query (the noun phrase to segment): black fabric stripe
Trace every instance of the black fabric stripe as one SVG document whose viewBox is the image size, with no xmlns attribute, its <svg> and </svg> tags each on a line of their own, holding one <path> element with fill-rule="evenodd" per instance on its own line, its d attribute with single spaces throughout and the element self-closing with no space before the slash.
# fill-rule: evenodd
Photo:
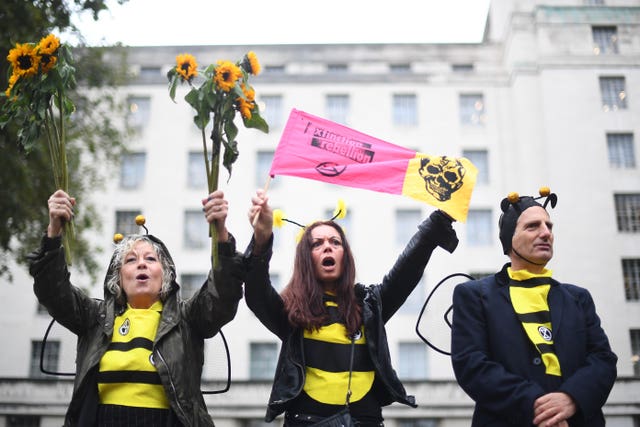
<svg viewBox="0 0 640 427">
<path fill-rule="evenodd" d="M 323 370 L 329 372 L 348 372 L 351 350 L 351 343 L 339 344 L 326 342 L 310 339 L 304 339 L 305 362 L 307 366 Z M 354 360 L 353 371 L 365 372 L 374 370 L 367 350 L 366 345 L 354 345 Z M 331 358 L 326 356 L 331 354 Z"/>
<path fill-rule="evenodd" d="M 551 277 L 539 277 L 537 278 L 531 278 L 523 281 L 519 281 L 511 279 L 509 285 L 512 286 L 523 287 L 527 288 L 534 287 L 542 285 L 547 285 L 551 283 Z"/>
<path fill-rule="evenodd" d="M 161 384 L 160 378 L 158 372 L 138 371 L 103 371 L 98 373 L 98 383 L 132 383 L 155 384 Z"/>
<path fill-rule="evenodd" d="M 517 316 L 519 320 L 523 323 L 538 323 L 542 324 L 551 322 L 550 311 L 539 311 L 541 312 L 525 313 L 518 313 Z"/>
<path fill-rule="evenodd" d="M 540 343 L 542 344 L 537 344 L 536 346 L 541 354 L 549 353 L 554 354 L 555 354 L 554 347 L 552 344 L 548 344 Z"/>
<path fill-rule="evenodd" d="M 146 338 L 141 337 L 137 337 L 128 342 L 112 342 L 109 346 L 107 351 L 113 350 L 114 351 L 127 351 L 132 350 L 138 348 L 143 348 L 151 351 L 153 347 L 153 341 Z"/>
</svg>

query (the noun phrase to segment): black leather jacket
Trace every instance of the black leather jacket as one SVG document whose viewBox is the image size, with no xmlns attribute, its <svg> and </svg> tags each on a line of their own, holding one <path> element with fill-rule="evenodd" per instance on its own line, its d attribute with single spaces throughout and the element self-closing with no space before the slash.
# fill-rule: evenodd
<svg viewBox="0 0 640 427">
<path fill-rule="evenodd" d="M 162 315 L 153 347 L 154 360 L 174 415 L 185 426 L 214 426 L 200 391 L 201 376 L 204 359 L 204 340 L 217 334 L 221 327 L 234 318 L 242 293 L 242 264 L 236 254 L 234 241 L 231 236 L 229 242 L 219 244 L 220 266 L 193 297 L 188 300 L 181 300 L 178 296 L 179 285 L 173 281 L 171 290 L 163 305 Z M 34 291 L 40 303 L 45 306 L 54 319 L 77 336 L 76 373 L 73 392 L 66 416 L 64 426 L 90 426 L 96 423 L 97 406 L 99 401 L 96 377 L 99 362 L 111 341 L 115 317 L 125 308 L 117 305 L 113 294 L 105 288 L 103 301 L 90 298 L 85 292 L 71 284 L 60 239 L 44 237 L 40 248 L 29 257 L 31 274 L 34 278 Z"/>
<path fill-rule="evenodd" d="M 407 394 L 392 365 L 386 335 L 385 324 L 404 302 L 418 283 L 434 249 L 439 245 L 452 253 L 458 241 L 449 219 L 438 210 L 419 225 L 418 230 L 379 285 L 366 286 L 356 283 L 355 293 L 362 306 L 362 313 L 368 349 L 375 369 L 376 381 L 379 386 L 376 391 L 381 407 L 396 402 L 416 407 L 415 398 Z M 245 299 L 248 306 L 265 326 L 282 340 L 282 344 L 265 419 L 268 423 L 287 410 L 289 404 L 301 393 L 305 380 L 305 367 L 302 330 L 294 328 L 288 323 L 280 296 L 270 284 L 269 275 L 269 263 L 272 253 L 271 243 L 261 256 L 252 255 L 253 245 L 252 241 L 244 254 L 248 267 L 245 282 Z"/>
</svg>

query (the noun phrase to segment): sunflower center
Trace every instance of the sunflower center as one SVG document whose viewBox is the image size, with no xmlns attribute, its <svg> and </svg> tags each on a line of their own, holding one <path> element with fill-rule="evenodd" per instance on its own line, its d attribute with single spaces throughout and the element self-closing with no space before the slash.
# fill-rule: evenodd
<svg viewBox="0 0 640 427">
<path fill-rule="evenodd" d="M 32 66 L 32 60 L 31 56 L 27 55 L 22 55 L 17 58 L 17 62 L 19 66 L 19 68 L 23 70 L 27 70 L 31 68 Z"/>
</svg>

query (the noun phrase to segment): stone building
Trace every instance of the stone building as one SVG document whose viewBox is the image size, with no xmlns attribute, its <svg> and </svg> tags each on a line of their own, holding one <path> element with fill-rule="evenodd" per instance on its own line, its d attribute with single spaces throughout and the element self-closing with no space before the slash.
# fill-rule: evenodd
<svg viewBox="0 0 640 427">
<path fill-rule="evenodd" d="M 181 86 L 173 103 L 168 96 L 166 75 L 178 53 L 192 53 L 202 64 L 224 59 L 236 61 L 251 49 L 257 54 L 264 71 L 252 80 L 260 106 L 271 128 L 269 135 L 242 128 L 238 137 L 240 156 L 229 179 L 222 169 L 219 182 L 231 204 L 228 224 L 241 249 L 250 241 L 250 228 L 246 215 L 254 189 L 264 187 L 271 160 L 290 110 L 294 108 L 344 124 L 372 136 L 425 153 L 468 157 L 480 170 L 467 222 L 455 224 L 461 243 L 454 255 L 436 251 L 417 290 L 387 326 L 393 361 L 409 392 L 417 396 L 417 410 L 394 405 L 384 409 L 387 426 L 451 427 L 469 425 L 473 404 L 455 382 L 448 356 L 433 349 L 422 340 L 447 353 L 450 331 L 443 317 L 450 304 L 451 291 L 460 275 L 439 283 L 454 272 L 477 276 L 495 272 L 506 260 L 497 241 L 499 202 L 510 191 L 534 195 L 543 184 L 558 194 L 559 203 L 552 213 L 556 238 L 555 257 L 549 265 L 557 278 L 589 288 L 618 359 L 619 377 L 604 410 L 609 426 L 640 427 L 640 184 L 638 135 L 640 131 L 640 0 L 492 0 L 484 40 L 477 44 L 382 44 L 130 47 L 129 61 L 136 78 L 120 90 L 131 106 L 130 118 L 140 133 L 129 141 L 130 153 L 123 158 L 121 170 L 94 199 L 101 208 L 103 232 L 95 237 L 105 248 L 102 265 L 108 264 L 113 232 L 131 232 L 131 217 L 143 212 L 150 232 L 163 239 L 173 254 L 185 295 L 193 291 L 208 270 L 208 238 L 199 202 L 206 194 L 201 140 Z M 344 223 L 354 251 L 360 283 L 379 283 L 419 221 L 434 209 L 408 198 L 342 187 L 278 175 L 269 185 L 270 203 L 301 223 L 331 216 L 338 199 L 344 199 L 349 211 Z M 70 397 L 71 378 L 41 374 L 40 343 L 50 320 L 32 295 L 31 280 L 23 269 L 13 268 L 15 284 L 0 286 L 2 361 L 0 368 L 0 426 L 59 426 Z M 260 426 L 280 343 L 255 318 L 242 302 L 237 318 L 222 330 L 231 354 L 231 385 L 227 393 L 207 394 L 206 399 L 218 426 Z M 73 372 L 76 339 L 54 323 L 48 341 L 44 366 L 51 372 Z M 297 228 L 287 226 L 277 230 L 271 280 L 284 287 L 289 277 Z M 207 392 L 224 388 L 228 370 L 220 336 L 208 342 L 203 387 Z M 93 297 L 102 297 L 102 283 L 87 284 L 79 274 L 73 281 L 88 288 Z M 426 298 L 437 287 L 423 315 Z"/>
</svg>

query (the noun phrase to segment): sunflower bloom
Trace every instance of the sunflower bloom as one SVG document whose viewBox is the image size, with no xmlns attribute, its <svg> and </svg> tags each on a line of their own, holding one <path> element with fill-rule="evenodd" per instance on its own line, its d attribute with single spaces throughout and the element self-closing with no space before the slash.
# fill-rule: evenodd
<svg viewBox="0 0 640 427">
<path fill-rule="evenodd" d="M 194 56 L 190 54 L 181 54 L 176 57 L 176 72 L 182 76 L 182 79 L 191 82 L 192 79 L 198 75 L 197 67 L 198 65 L 196 61 Z"/>
<path fill-rule="evenodd" d="M 38 52 L 42 55 L 52 55 L 56 52 L 60 45 L 60 41 L 54 34 L 50 34 L 47 36 L 42 38 L 38 44 L 37 48 Z"/>
<path fill-rule="evenodd" d="M 11 75 L 8 82 L 8 87 L 5 92 L 5 94 L 7 98 L 10 97 L 11 92 L 16 82 L 18 81 L 19 77 L 18 75 L 14 73 L 14 74 Z"/>
<path fill-rule="evenodd" d="M 53 55 L 43 54 L 45 55 L 40 55 L 40 61 L 42 72 L 46 74 L 47 73 L 56 65 L 57 61 L 57 57 Z"/>
<path fill-rule="evenodd" d="M 253 75 L 257 75 L 261 72 L 261 67 L 256 55 L 253 51 L 249 51 L 244 57 L 241 65 L 244 70 L 249 73 Z"/>
<path fill-rule="evenodd" d="M 235 85 L 237 80 L 242 77 L 242 72 L 240 68 L 236 65 L 229 61 L 218 61 L 218 65 L 215 72 L 214 80 L 218 88 L 225 92 L 229 92 Z"/>
<path fill-rule="evenodd" d="M 251 119 L 252 111 L 255 107 L 255 93 L 254 89 L 250 86 L 247 87 L 243 82 L 241 85 L 242 92 L 243 90 L 244 98 L 239 96 L 236 100 L 237 109 L 238 109 L 243 117 L 248 120 Z"/>
<path fill-rule="evenodd" d="M 18 75 L 18 77 L 35 75 L 37 73 L 39 64 L 39 57 L 36 53 L 36 49 L 32 44 L 28 43 L 21 44 L 17 43 L 15 48 L 11 49 L 7 57 L 8 61 L 11 63 L 14 73 Z"/>
</svg>

